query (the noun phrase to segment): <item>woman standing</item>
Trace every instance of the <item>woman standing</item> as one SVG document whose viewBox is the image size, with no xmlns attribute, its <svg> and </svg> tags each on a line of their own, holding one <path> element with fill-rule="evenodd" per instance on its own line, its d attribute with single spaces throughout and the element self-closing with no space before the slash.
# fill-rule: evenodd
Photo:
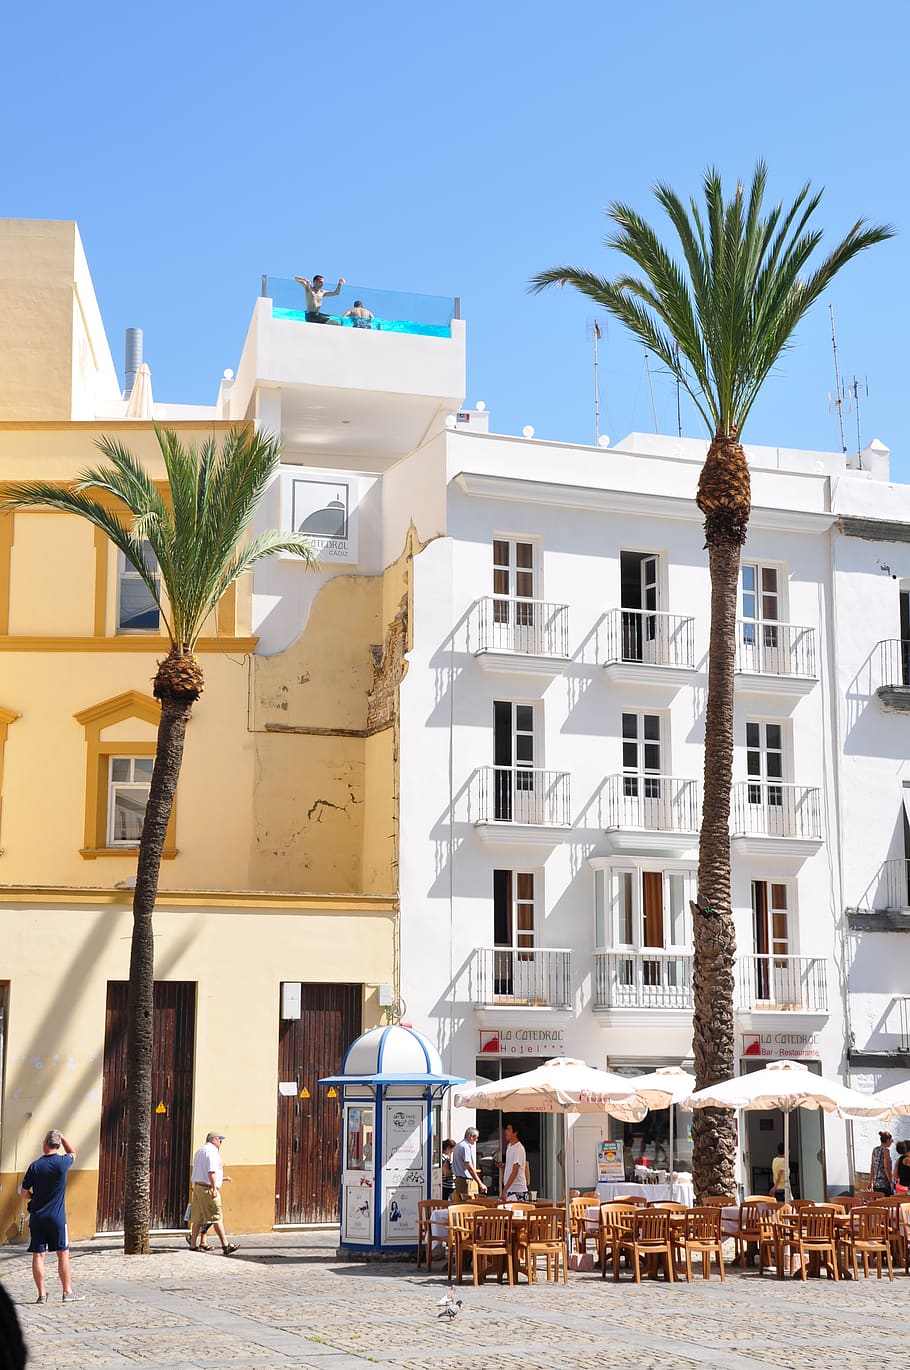
<svg viewBox="0 0 910 1370">
<path fill-rule="evenodd" d="M 890 1148 L 893 1139 L 889 1131 L 879 1132 L 880 1144 L 873 1149 L 870 1166 L 870 1178 L 871 1188 L 876 1192 L 889 1197 L 893 1194 L 892 1162 Z"/>
<path fill-rule="evenodd" d="M 898 1154 L 893 1176 L 896 1191 L 902 1187 L 910 1192 L 910 1154 L 908 1154 L 908 1145 L 906 1141 L 900 1141 L 895 1145 Z"/>
</svg>

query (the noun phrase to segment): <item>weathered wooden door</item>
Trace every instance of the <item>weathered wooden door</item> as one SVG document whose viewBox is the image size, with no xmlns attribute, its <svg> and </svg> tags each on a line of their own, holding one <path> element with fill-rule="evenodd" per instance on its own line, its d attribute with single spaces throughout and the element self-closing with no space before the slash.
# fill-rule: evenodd
<svg viewBox="0 0 910 1370">
<path fill-rule="evenodd" d="M 188 1194 L 191 1157 L 191 1124 L 194 1063 L 196 984 L 191 982 L 156 982 L 154 989 L 154 1050 L 152 1084 L 151 1155 L 151 1228 L 181 1228 Z M 127 982 L 108 982 L 104 1053 L 97 1223 L 97 1231 L 123 1231 L 126 1163 L 126 1062 Z"/>
<path fill-rule="evenodd" d="M 319 1078 L 339 1072 L 347 1046 L 361 1033 L 362 987 L 358 985 L 302 984 L 300 1019 L 279 1019 L 279 1082 L 295 1082 L 294 1096 L 279 1094 L 276 1163 L 276 1224 L 337 1223 L 341 1174 L 340 1099 L 328 1097 L 328 1091 L 317 1084 Z"/>
</svg>

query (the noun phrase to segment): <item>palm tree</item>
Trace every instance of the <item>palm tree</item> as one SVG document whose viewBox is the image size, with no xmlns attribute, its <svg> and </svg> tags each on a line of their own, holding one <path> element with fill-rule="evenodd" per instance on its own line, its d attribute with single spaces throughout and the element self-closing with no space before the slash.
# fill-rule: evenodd
<svg viewBox="0 0 910 1370">
<path fill-rule="evenodd" d="M 740 556 L 751 510 L 749 469 L 740 439 L 748 415 L 772 367 L 788 345 L 798 323 L 844 265 L 863 250 L 894 235 L 892 228 L 857 221 L 833 250 L 811 269 L 808 264 L 824 235 L 810 223 L 822 196 L 807 183 L 787 210 L 779 204 L 764 212 L 766 168 L 757 164 L 748 197 L 741 182 L 726 200 L 718 171 L 705 171 L 703 208 L 690 197 L 688 208 L 670 186 L 659 182 L 653 190 L 677 237 L 678 262 L 647 221 L 625 203 L 611 203 L 606 212 L 616 229 L 604 240 L 632 262 L 642 275 L 622 274 L 611 280 L 580 268 L 562 265 L 534 276 L 531 291 L 569 284 L 621 321 L 655 355 L 688 393 L 707 428 L 710 442 L 695 498 L 704 518 L 711 587 L 708 696 L 706 709 L 703 814 L 700 837 L 697 901 L 693 902 L 694 996 L 693 1048 L 699 1089 L 731 1076 L 734 1069 L 734 934 L 730 886 L 729 814 L 732 771 L 735 628 Z M 730 1110 L 696 1110 L 693 1125 L 695 1186 L 701 1196 L 733 1191 L 736 1142 Z"/>
<path fill-rule="evenodd" d="M 134 898 L 128 997 L 127 1058 L 127 1156 L 124 1247 L 126 1254 L 148 1254 L 149 1246 L 154 966 L 152 919 L 157 896 L 161 858 L 183 756 L 185 734 L 192 707 L 203 691 L 203 672 L 193 651 L 206 621 L 232 583 L 262 558 L 279 553 L 293 554 L 312 564 L 310 544 L 301 536 L 270 531 L 248 539 L 250 525 L 264 493 L 278 468 L 280 448 L 276 439 L 246 430 L 229 431 L 219 449 L 213 437 L 198 447 L 184 447 L 173 430 L 155 428 L 167 475 L 169 499 L 159 489 L 138 460 L 118 441 L 105 437 L 97 443 L 110 464 L 83 471 L 70 487 L 37 482 L 7 484 L 0 506 L 14 509 L 39 505 L 74 514 L 102 529 L 139 574 L 156 603 L 171 647 L 158 666 L 152 691 L 161 704 L 154 765 L 139 848 Z M 144 544 L 150 545 L 158 568 L 146 560 Z"/>
</svg>

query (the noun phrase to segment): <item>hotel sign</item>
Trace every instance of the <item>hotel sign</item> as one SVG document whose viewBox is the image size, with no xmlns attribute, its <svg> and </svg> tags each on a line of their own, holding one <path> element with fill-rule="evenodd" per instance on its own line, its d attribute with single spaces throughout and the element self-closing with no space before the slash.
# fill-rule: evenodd
<svg viewBox="0 0 910 1370">
<path fill-rule="evenodd" d="M 299 533 L 309 540 L 318 561 L 329 563 L 357 563 L 357 513 L 358 489 L 356 480 L 340 478 L 336 472 L 323 472 L 284 467 L 282 471 L 281 498 L 281 525 L 284 530 Z"/>
<path fill-rule="evenodd" d="M 766 1059 L 803 1059 L 820 1060 L 821 1056 L 817 1032 L 783 1032 L 742 1033 L 742 1057 Z"/>
<path fill-rule="evenodd" d="M 479 1054 L 500 1057 L 538 1057 L 549 1058 L 566 1055 L 563 1029 L 527 1028 L 517 1026 L 503 1029 L 481 1030 L 479 1034 Z"/>
</svg>

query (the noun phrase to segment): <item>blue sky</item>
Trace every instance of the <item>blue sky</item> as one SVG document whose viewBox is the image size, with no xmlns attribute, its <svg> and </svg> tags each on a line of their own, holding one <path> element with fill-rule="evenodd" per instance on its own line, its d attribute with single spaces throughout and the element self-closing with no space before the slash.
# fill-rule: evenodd
<svg viewBox="0 0 910 1370">
<path fill-rule="evenodd" d="M 497 429 L 514 433 L 530 422 L 542 438 L 593 440 L 590 306 L 566 291 L 528 297 L 526 280 L 542 267 L 569 261 L 608 272 L 621 260 L 602 247 L 605 203 L 623 198 L 651 216 L 650 184 L 658 178 L 697 193 L 705 165 L 716 162 L 726 177 L 749 176 L 758 157 L 768 160 L 773 197 L 790 198 L 806 178 L 827 188 L 819 219 L 833 241 L 859 216 L 896 224 L 900 236 L 849 265 L 828 296 L 836 310 L 842 373 L 869 381 L 862 409 L 863 442 L 877 436 L 892 448 L 895 474 L 910 482 L 910 418 L 905 400 L 909 216 L 905 76 L 910 20 L 898 0 L 861 8 L 836 0 L 766 0 L 761 6 L 704 0 L 631 6 L 583 0 L 440 4 L 338 0 L 332 5 L 278 2 L 63 6 L 54 0 L 39 9 L 16 5 L 4 19 L 6 62 L 1 100 L 4 216 L 78 219 L 118 367 L 125 327 L 142 326 L 157 399 L 211 403 L 223 367 L 235 366 L 262 275 L 325 274 L 383 288 L 460 296 L 468 330 L 468 403 L 485 400 Z M 834 386 L 827 299 L 810 315 L 750 418 L 746 441 L 837 450 L 840 441 L 828 398 Z M 602 428 L 614 437 L 653 425 L 642 351 L 611 322 L 601 352 Z M 675 390 L 657 371 L 654 386 L 660 431 L 676 431 Z M 684 433 L 699 434 L 695 413 L 685 409 Z M 848 416 L 848 444 L 855 445 L 855 415 Z"/>
</svg>

